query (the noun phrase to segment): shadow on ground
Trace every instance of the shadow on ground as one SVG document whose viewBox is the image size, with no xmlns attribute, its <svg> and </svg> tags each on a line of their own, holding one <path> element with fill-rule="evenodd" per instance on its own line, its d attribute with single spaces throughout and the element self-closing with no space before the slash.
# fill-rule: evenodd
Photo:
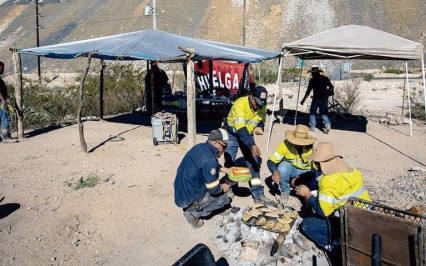
<svg viewBox="0 0 426 266">
<path fill-rule="evenodd" d="M 8 216 L 12 213 L 21 208 L 21 205 L 17 203 L 5 203 L 7 204 L 0 205 L 0 219 L 2 219 Z"/>
<path fill-rule="evenodd" d="M 336 129 L 346 131 L 362 132 L 366 132 L 368 120 L 365 116 L 362 116 L 347 114 L 343 116 L 332 112 L 328 114 L 332 125 L 332 129 Z M 283 115 L 277 115 L 275 122 L 279 122 L 280 121 L 285 124 L 293 125 L 296 117 L 297 122 L 296 124 L 300 124 L 309 125 L 309 113 L 302 112 L 298 111 L 296 116 L 296 110 L 283 109 Z M 322 131 L 324 126 L 319 115 L 317 115 L 317 129 Z"/>
</svg>

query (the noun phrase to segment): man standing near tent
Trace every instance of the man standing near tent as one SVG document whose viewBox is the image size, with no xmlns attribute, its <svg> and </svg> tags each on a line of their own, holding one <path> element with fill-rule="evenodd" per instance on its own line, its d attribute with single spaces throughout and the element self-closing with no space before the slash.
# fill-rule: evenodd
<svg viewBox="0 0 426 266">
<path fill-rule="evenodd" d="M 152 112 L 154 114 L 162 111 L 162 102 L 163 90 L 167 87 L 169 78 L 164 70 L 159 67 L 159 61 L 151 61 L 151 70 L 148 70 L 145 79 L 145 86 L 147 95 L 146 100 L 150 102 L 146 103 L 148 113 Z M 153 82 L 153 87 L 152 85 Z"/>
<path fill-rule="evenodd" d="M 7 100 L 8 98 L 8 92 L 5 83 L 1 77 L 0 78 L 0 109 L 1 131 L 1 138 L 3 143 L 13 143 L 17 142 L 17 140 L 12 138 L 10 134 L 10 118 L 9 105 Z M 0 75 L 2 75 L 4 71 L 4 63 L 0 61 Z"/>
<path fill-rule="evenodd" d="M 316 123 L 316 112 L 318 108 L 322 118 L 324 126 L 325 127 L 323 133 L 328 134 L 331 128 L 331 123 L 328 117 L 328 98 L 334 94 L 333 91 L 334 87 L 331 82 L 329 78 L 321 74 L 322 70 L 321 71 L 317 65 L 313 65 L 309 71 L 313 77 L 309 81 L 308 87 L 306 92 L 300 104 L 303 105 L 306 99 L 310 94 L 313 89 L 313 97 L 312 102 L 310 107 L 309 126 L 311 131 L 315 131 Z"/>
<path fill-rule="evenodd" d="M 225 167 L 230 167 L 235 166 L 235 161 L 238 150 L 240 148 L 247 165 L 251 171 L 252 177 L 250 181 L 251 192 L 254 199 L 255 203 L 261 203 L 269 205 L 276 205 L 275 202 L 267 198 L 264 194 L 264 188 L 261 183 L 260 176 L 261 157 L 261 152 L 255 141 L 253 134 L 262 135 L 263 133 L 264 122 L 266 117 L 267 89 L 261 86 L 256 86 L 252 95 L 240 97 L 234 103 L 227 117 L 224 127 L 229 135 L 229 140 L 228 145 L 225 151 Z"/>
</svg>

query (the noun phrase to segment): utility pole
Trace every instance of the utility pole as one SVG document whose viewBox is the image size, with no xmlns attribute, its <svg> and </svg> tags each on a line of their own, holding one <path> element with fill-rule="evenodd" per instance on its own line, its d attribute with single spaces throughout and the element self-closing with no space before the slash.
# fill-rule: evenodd
<svg viewBox="0 0 426 266">
<path fill-rule="evenodd" d="M 156 19 L 157 13 L 156 4 L 156 0 L 152 0 L 152 8 L 153 24 L 153 29 L 156 30 L 157 30 Z"/>
<path fill-rule="evenodd" d="M 156 20 L 157 12 L 156 4 L 156 0 L 153 0 L 151 1 L 152 7 L 148 4 L 145 6 L 145 10 L 144 12 L 145 16 L 151 16 L 152 14 L 153 24 L 153 29 L 156 30 L 157 30 Z"/>
<path fill-rule="evenodd" d="M 39 12 L 39 1 L 37 0 L 35 1 L 36 5 L 36 44 L 38 48 L 39 46 Z M 38 74 L 38 78 L 40 82 L 41 80 L 41 75 L 40 60 L 40 56 L 37 56 L 37 60 Z"/>
<path fill-rule="evenodd" d="M 243 9 L 243 46 L 247 45 L 246 44 L 246 0 L 244 0 Z"/>
</svg>

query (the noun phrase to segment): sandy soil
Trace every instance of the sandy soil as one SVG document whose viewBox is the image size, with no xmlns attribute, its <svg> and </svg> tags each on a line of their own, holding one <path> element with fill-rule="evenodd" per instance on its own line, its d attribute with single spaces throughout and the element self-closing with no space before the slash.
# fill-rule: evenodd
<svg viewBox="0 0 426 266">
<path fill-rule="evenodd" d="M 0 265 L 171 265 L 197 243 L 204 243 L 209 246 L 216 258 L 220 258 L 215 243 L 215 232 L 220 216 L 214 217 L 198 230 L 193 230 L 185 221 L 181 210 L 174 205 L 173 194 L 173 183 L 176 170 L 187 149 L 185 138 L 179 146 L 168 143 L 153 146 L 149 118 L 138 114 L 129 114 L 104 121 L 89 121 L 84 123 L 86 140 L 91 153 L 84 154 L 80 149 L 77 125 L 29 132 L 25 140 L 17 144 L 0 144 L 1 169 L 0 186 L 0 197 L 5 197 L 0 206 Z M 426 126 L 424 122 L 414 122 L 413 127 L 413 138 L 409 136 L 409 125 L 386 126 L 378 123 L 377 119 L 366 119 L 366 132 L 355 131 L 345 122 L 335 122 L 329 135 L 325 135 L 318 131 L 313 134 L 321 141 L 332 141 L 340 153 L 344 155 L 349 163 L 359 168 L 364 174 L 368 188 L 387 186 L 392 179 L 406 173 L 408 169 L 417 166 L 426 168 Z M 267 152 L 267 134 L 256 139 L 263 152 L 264 164 L 261 171 L 262 180 L 270 175 L 265 164 L 267 158 L 283 139 L 285 130 L 294 128 L 289 124 L 276 124 L 273 128 L 270 146 Z M 73 187 L 81 177 L 86 178 L 90 176 L 100 177 L 100 183 L 94 187 L 74 190 Z M 234 201 L 235 206 L 244 207 L 252 203 L 251 197 L 236 197 Z M 201 132 L 207 133 L 209 129 L 220 125 L 211 121 Z M 118 134 L 125 140 L 115 142 L 107 140 Z M 197 142 L 206 141 L 206 134 L 198 134 Z M 368 104 L 368 108 L 373 109 L 381 106 Z M 388 90 L 400 95 L 397 88 Z M 387 195 L 380 195 L 379 201 L 385 199 Z"/>
</svg>

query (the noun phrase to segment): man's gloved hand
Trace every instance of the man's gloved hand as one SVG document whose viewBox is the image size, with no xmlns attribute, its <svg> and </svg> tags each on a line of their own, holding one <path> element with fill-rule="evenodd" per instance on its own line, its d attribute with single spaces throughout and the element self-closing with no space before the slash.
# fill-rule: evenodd
<svg viewBox="0 0 426 266">
<path fill-rule="evenodd" d="M 264 133 L 263 129 L 259 127 L 256 127 L 254 130 L 254 134 L 257 135 L 263 135 Z"/>
<path fill-rule="evenodd" d="M 259 157 L 261 156 L 261 152 L 258 146 L 256 145 L 254 145 L 251 149 L 252 154 Z"/>
</svg>

